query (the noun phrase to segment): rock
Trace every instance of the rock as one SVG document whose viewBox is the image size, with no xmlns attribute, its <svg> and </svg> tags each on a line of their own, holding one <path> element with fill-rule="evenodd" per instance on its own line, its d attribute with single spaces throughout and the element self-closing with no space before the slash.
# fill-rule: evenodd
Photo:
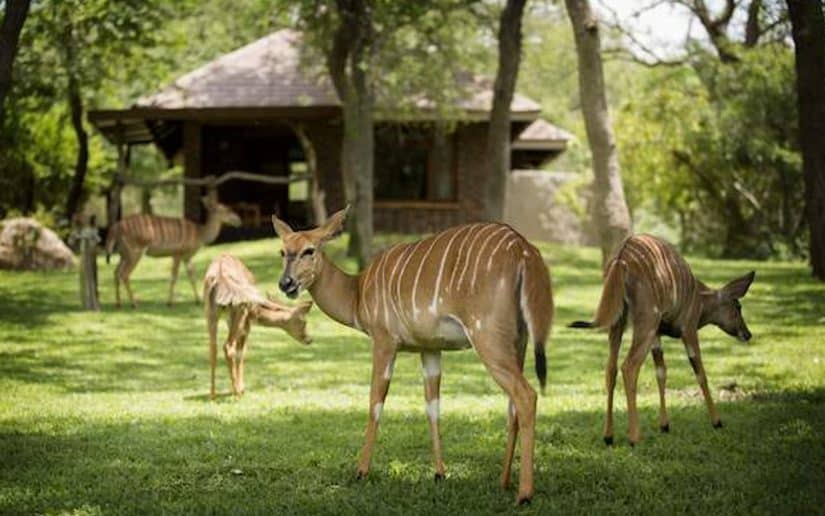
<svg viewBox="0 0 825 516">
<path fill-rule="evenodd" d="M 0 221 L 0 269 L 27 270 L 48 270 L 73 268 L 75 264 L 75 259 L 72 252 L 55 232 L 31 218 L 16 218 Z"/>
</svg>

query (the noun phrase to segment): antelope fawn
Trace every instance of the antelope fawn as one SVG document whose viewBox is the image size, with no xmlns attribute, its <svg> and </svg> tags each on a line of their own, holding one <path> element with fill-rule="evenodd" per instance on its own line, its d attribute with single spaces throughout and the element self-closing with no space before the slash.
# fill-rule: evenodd
<svg viewBox="0 0 825 516">
<path fill-rule="evenodd" d="M 110 227 L 105 245 L 107 262 L 116 245 L 121 258 L 114 274 L 115 286 L 116 306 L 120 307 L 120 281 L 125 286 L 131 305 L 136 306 L 130 284 L 130 276 L 143 254 L 155 257 L 172 256 L 173 262 L 168 302 L 172 305 L 180 261 L 184 261 L 196 303 L 200 302 L 197 290 L 194 270 L 191 260 L 200 248 L 214 241 L 217 237 L 223 224 L 239 226 L 241 221 L 238 215 L 225 205 L 221 204 L 207 196 L 202 199 L 208 213 L 206 224 L 199 225 L 184 218 L 174 218 L 143 214 L 132 215 L 117 222 Z"/>
<path fill-rule="evenodd" d="M 621 368 L 627 400 L 629 443 L 634 446 L 641 438 L 636 398 L 638 374 L 645 357 L 650 350 L 655 363 L 660 402 L 659 424 L 662 432 L 669 432 L 669 421 L 665 401 L 666 368 L 660 340 L 661 335 L 682 339 L 691 365 L 703 394 L 714 428 L 720 428 L 722 423 L 708 387 L 699 345 L 698 330 L 708 324 L 714 324 L 727 333 L 743 341 L 750 340 L 751 334 L 742 316 L 739 299 L 745 296 L 755 276 L 753 271 L 730 282 L 719 290 L 712 289 L 694 277 L 689 266 L 673 247 L 660 239 L 647 235 L 635 235 L 625 240 L 614 257 L 606 266 L 601 299 L 592 322 L 577 321 L 570 325 L 577 328 L 608 328 L 609 354 L 605 376 L 607 395 L 607 412 L 604 429 L 604 440 L 607 445 L 613 444 L 613 396 L 616 380 L 618 355 L 623 333 L 629 317 L 633 324 L 632 345 Z"/>
<path fill-rule="evenodd" d="M 217 358 L 217 328 L 219 319 L 224 312 L 228 313 L 227 322 L 228 334 L 224 347 L 225 358 L 229 369 L 233 394 L 240 397 L 244 392 L 244 361 L 246 350 L 246 341 L 250 331 L 251 323 L 280 328 L 296 340 L 308 345 L 312 340 L 306 334 L 306 314 L 312 306 L 312 302 L 304 303 L 296 307 L 283 306 L 265 297 L 256 287 L 254 277 L 247 267 L 238 259 L 225 253 L 215 259 L 208 268 L 204 280 L 204 298 L 209 338 L 210 380 L 210 398 L 215 399 L 215 373 Z"/>
<path fill-rule="evenodd" d="M 348 208 L 334 214 L 322 227 L 307 231 L 294 231 L 284 222 L 273 216 L 273 225 L 283 244 L 284 269 L 278 287 L 292 299 L 306 289 L 324 313 L 340 323 L 360 330 L 372 338 L 372 377 L 365 442 L 359 458 L 358 478 L 368 474 L 379 422 L 392 375 L 397 351 L 421 353 L 426 413 L 429 420 L 437 481 L 445 477 L 438 423 L 442 351 L 473 348 L 492 376 L 509 396 L 508 433 L 501 484 L 508 487 L 516 440 L 520 430 L 521 456 L 518 503 L 529 501 L 533 494 L 533 460 L 537 394 L 522 374 L 528 337 L 534 348 L 536 374 L 543 389 L 546 381 L 545 341 L 550 328 L 553 308 L 549 273 L 537 249 L 509 226 L 489 222 L 457 226 L 417 242 L 396 245 L 381 254 L 358 276 L 350 276 L 339 269 L 322 253 L 323 245 L 341 233 Z"/>
</svg>

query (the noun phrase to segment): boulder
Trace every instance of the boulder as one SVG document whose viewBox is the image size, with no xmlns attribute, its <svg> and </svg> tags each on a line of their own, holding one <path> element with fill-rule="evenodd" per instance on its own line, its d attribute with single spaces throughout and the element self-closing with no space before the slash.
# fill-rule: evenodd
<svg viewBox="0 0 825 516">
<path fill-rule="evenodd" d="M 28 218 L 14 218 L 0 221 L 0 269 L 29 270 L 42 270 L 69 269 L 75 266 L 75 258 L 71 250 L 58 236 L 55 232 L 44 226 L 34 219 Z"/>
</svg>

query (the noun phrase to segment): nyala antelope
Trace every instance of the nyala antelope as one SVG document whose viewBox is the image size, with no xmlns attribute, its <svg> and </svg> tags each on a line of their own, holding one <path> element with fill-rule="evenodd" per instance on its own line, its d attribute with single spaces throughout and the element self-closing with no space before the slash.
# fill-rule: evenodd
<svg viewBox="0 0 825 516">
<path fill-rule="evenodd" d="M 442 351 L 473 348 L 492 376 L 509 396 L 508 433 L 501 484 L 508 487 L 516 439 L 520 430 L 521 458 L 518 503 L 529 501 L 533 494 L 533 460 L 537 394 L 522 374 L 528 337 L 534 348 L 536 374 L 543 389 L 546 379 L 545 341 L 550 328 L 553 308 L 549 273 L 537 249 L 509 226 L 486 222 L 455 227 L 414 243 L 397 244 L 379 255 L 360 275 L 352 276 L 341 271 L 322 253 L 323 245 L 341 233 L 348 208 L 334 214 L 322 227 L 306 231 L 293 231 L 285 222 L 273 216 L 274 228 L 282 240 L 284 267 L 278 287 L 292 299 L 306 289 L 324 313 L 340 323 L 364 332 L 372 338 L 372 375 L 366 434 L 357 469 L 359 479 L 368 473 L 378 427 L 398 351 L 421 354 L 426 412 L 429 420 L 436 481 L 445 478 L 438 424 Z"/>
<path fill-rule="evenodd" d="M 132 307 L 137 307 L 130 284 L 130 275 L 144 254 L 155 257 L 171 256 L 173 260 L 168 305 L 172 305 L 180 262 L 184 261 L 196 303 L 200 302 L 197 289 L 194 271 L 191 260 L 200 248 L 212 242 L 217 238 L 222 225 L 240 226 L 241 221 L 238 215 L 228 207 L 207 196 L 202 199 L 208 213 L 205 224 L 199 225 L 187 219 L 166 217 L 144 214 L 138 214 L 127 217 L 112 225 L 109 229 L 105 246 L 107 261 L 116 246 L 121 258 L 114 274 L 116 306 L 120 308 L 120 282 L 124 284 Z"/>
<path fill-rule="evenodd" d="M 254 277 L 247 267 L 238 259 L 228 254 L 222 254 L 213 261 L 208 268 L 204 280 L 204 297 L 209 339 L 210 381 L 210 398 L 214 399 L 216 395 L 215 382 L 215 374 L 217 359 L 217 332 L 218 322 L 223 313 L 227 313 L 228 335 L 224 345 L 225 358 L 229 369 L 233 394 L 238 397 L 244 393 L 244 361 L 246 349 L 246 342 L 252 323 L 282 329 L 296 340 L 308 345 L 311 341 L 306 332 L 306 314 L 312 306 L 312 301 L 293 307 L 286 307 L 265 297 L 256 286 Z"/>
<path fill-rule="evenodd" d="M 604 429 L 604 440 L 607 445 L 613 444 L 613 396 L 616 380 L 618 355 L 624 330 L 629 318 L 633 325 L 632 345 L 622 365 L 622 373 L 627 400 L 629 442 L 632 446 L 641 439 L 636 399 L 639 370 L 648 352 L 652 352 L 655 365 L 660 401 L 659 423 L 661 432 L 669 432 L 669 421 L 665 401 L 666 367 L 660 340 L 662 335 L 681 339 L 707 405 L 713 427 L 721 429 L 722 423 L 709 390 L 699 347 L 698 330 L 710 323 L 742 341 L 750 340 L 751 334 L 742 316 L 739 299 L 745 296 L 755 276 L 753 271 L 729 283 L 720 289 L 712 289 L 694 277 L 689 266 L 673 247 L 660 239 L 647 235 L 636 235 L 626 239 L 606 267 L 602 295 L 592 322 L 577 321 L 570 325 L 577 328 L 608 328 L 609 354 L 605 376 L 607 395 L 607 412 Z"/>
</svg>

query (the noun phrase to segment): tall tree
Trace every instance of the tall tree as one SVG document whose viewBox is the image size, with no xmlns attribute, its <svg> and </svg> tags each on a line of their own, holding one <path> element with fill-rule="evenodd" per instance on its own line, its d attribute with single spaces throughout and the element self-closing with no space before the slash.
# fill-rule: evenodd
<svg viewBox="0 0 825 516">
<path fill-rule="evenodd" d="M 17 51 L 20 33 L 28 13 L 30 5 L 30 0 L 6 0 L 3 20 L 0 26 L 0 129 L 4 124 L 4 108 L 5 100 L 11 85 L 13 64 Z"/>
<path fill-rule="evenodd" d="M 591 151 L 594 174 L 594 221 L 599 231 L 603 262 L 608 260 L 616 247 L 631 231 L 631 219 L 625 199 L 615 138 L 613 132 L 606 98 L 601 53 L 601 46 L 598 21 L 592 11 L 588 0 L 565 0 L 568 15 L 572 24 L 578 57 L 578 72 L 581 103 L 587 136 Z"/>
<path fill-rule="evenodd" d="M 129 67 L 127 63 L 131 56 L 154 44 L 159 32 L 158 27 L 165 18 L 163 3 L 139 0 L 46 0 L 35 4 L 24 34 L 32 50 L 28 60 L 31 66 L 27 73 L 35 73 L 53 90 L 60 93 L 67 105 L 76 142 L 76 151 L 73 175 L 65 202 L 64 216 L 70 220 L 79 209 L 84 196 L 89 157 L 89 137 L 84 124 L 87 105 L 98 98 L 107 81 L 116 77 Z"/>
<path fill-rule="evenodd" d="M 350 217 L 350 248 L 360 267 L 364 267 L 371 257 L 373 229 L 374 170 L 374 116 L 379 90 L 383 103 L 378 109 L 404 110 L 415 107 L 415 102 L 423 95 L 440 107 L 450 87 L 445 85 L 448 76 L 454 89 L 456 60 L 452 59 L 461 45 L 458 35 L 463 34 L 463 28 L 454 29 L 444 20 L 466 13 L 468 7 L 478 0 L 432 0 L 424 2 L 381 2 L 373 0 L 305 0 L 297 4 L 298 23 L 311 43 L 311 48 L 322 50 L 329 75 L 342 104 L 343 130 L 341 165 L 346 201 L 354 207 Z M 427 59 L 428 66 L 421 66 L 422 59 Z"/>
<path fill-rule="evenodd" d="M 522 33 L 522 21 L 526 0 L 508 0 L 500 16 L 498 36 L 498 69 L 494 85 L 493 98 L 487 137 L 486 161 L 489 168 L 486 201 L 487 219 L 492 220 L 499 220 L 503 218 L 505 191 L 510 170 L 510 151 L 511 129 L 510 117 L 511 105 L 515 90 L 521 57 Z"/>
<path fill-rule="evenodd" d="M 825 133 L 825 24 L 821 0 L 787 0 L 791 22 L 795 48 L 799 117 L 799 136 L 803 159 L 803 168 L 805 184 L 805 211 L 810 233 L 810 261 L 813 276 L 825 282 L 825 147 L 822 140 Z"/>
<path fill-rule="evenodd" d="M 372 4 L 366 0 L 337 0 L 335 4 L 337 11 L 337 25 L 333 31 L 331 48 L 327 54 L 327 66 L 334 86 L 341 100 L 344 120 L 341 159 L 342 172 L 346 201 L 353 206 L 350 237 L 354 242 L 353 250 L 360 269 L 370 260 L 373 232 L 374 130 L 373 114 L 375 105 L 374 84 L 372 78 L 375 53 L 375 31 Z"/>
</svg>

